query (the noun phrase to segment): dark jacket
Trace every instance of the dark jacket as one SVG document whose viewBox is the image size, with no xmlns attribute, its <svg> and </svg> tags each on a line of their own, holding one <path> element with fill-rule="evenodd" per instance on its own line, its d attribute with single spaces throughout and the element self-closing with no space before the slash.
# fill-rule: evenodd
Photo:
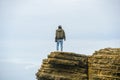
<svg viewBox="0 0 120 80">
<path fill-rule="evenodd" d="M 57 29 L 56 32 L 55 41 L 59 40 L 57 39 L 62 39 L 66 40 L 65 33 L 63 29 Z"/>
</svg>

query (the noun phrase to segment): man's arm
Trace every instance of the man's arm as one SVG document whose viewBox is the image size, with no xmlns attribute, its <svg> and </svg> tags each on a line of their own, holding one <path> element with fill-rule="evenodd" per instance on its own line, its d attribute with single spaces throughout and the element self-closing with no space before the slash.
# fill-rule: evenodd
<svg viewBox="0 0 120 80">
<path fill-rule="evenodd" d="M 66 39 L 65 31 L 63 29 L 64 39 L 65 41 Z"/>
<path fill-rule="evenodd" d="M 55 42 L 57 42 L 57 32 L 56 30 L 55 37 Z"/>
</svg>

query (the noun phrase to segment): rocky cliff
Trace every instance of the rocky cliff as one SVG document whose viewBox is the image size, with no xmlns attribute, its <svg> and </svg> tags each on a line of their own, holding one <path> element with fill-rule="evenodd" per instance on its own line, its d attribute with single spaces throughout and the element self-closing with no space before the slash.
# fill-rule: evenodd
<svg viewBox="0 0 120 80">
<path fill-rule="evenodd" d="M 87 56 L 73 53 L 63 52 L 51 52 L 51 53 L 48 57 L 48 59 L 44 59 L 43 62 L 42 66 L 41 67 L 37 73 L 36 76 L 37 74 L 37 79 L 40 80 L 87 80 L 88 76 L 87 77 L 88 70 L 87 72 L 88 68 L 87 70 L 88 67 L 87 62 Z"/>
<path fill-rule="evenodd" d="M 37 78 L 37 80 L 120 80 L 120 48 L 105 48 L 95 52 L 93 55 L 89 56 L 84 55 L 82 54 L 78 54 L 67 52 L 51 52 L 48 56 L 48 58 L 43 60 L 43 63 L 40 68 L 36 74 Z"/>
<path fill-rule="evenodd" d="M 89 76 L 89 80 L 120 80 L 120 48 L 113 48 L 115 49 L 109 48 L 105 48 L 107 49 L 102 49 L 98 51 L 97 51 L 92 55 L 94 56 L 90 56 L 88 59 L 88 66 L 89 64 L 88 68 L 89 67 L 88 69 L 89 73 L 88 71 Z"/>
</svg>

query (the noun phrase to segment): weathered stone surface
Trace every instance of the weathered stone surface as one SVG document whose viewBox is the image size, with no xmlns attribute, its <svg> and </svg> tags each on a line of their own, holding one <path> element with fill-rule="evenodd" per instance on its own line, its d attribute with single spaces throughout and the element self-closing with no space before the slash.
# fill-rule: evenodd
<svg viewBox="0 0 120 80">
<path fill-rule="evenodd" d="M 88 69 L 87 65 L 88 67 L 87 62 L 87 56 L 73 53 L 67 52 L 52 52 L 50 53 L 52 54 L 48 55 L 48 59 L 44 59 L 43 62 L 42 66 L 41 67 L 37 73 L 36 75 L 38 80 L 88 80 L 87 73 L 88 73 L 87 70 L 88 70 L 87 67 Z"/>
<path fill-rule="evenodd" d="M 90 56 L 88 60 L 88 68 L 89 66 L 88 70 L 89 80 L 120 80 L 120 48 L 104 48 L 106 49 L 102 49 L 98 51 L 97 51 L 92 55 L 94 56 Z"/>
<path fill-rule="evenodd" d="M 49 56 L 48 54 L 48 58 L 43 60 L 43 63 L 40 68 L 36 74 L 37 78 L 37 80 L 120 80 L 120 48 L 106 48 L 98 51 L 95 51 L 92 56 L 88 56 L 80 54 L 71 53 L 69 52 L 51 52 Z"/>
</svg>

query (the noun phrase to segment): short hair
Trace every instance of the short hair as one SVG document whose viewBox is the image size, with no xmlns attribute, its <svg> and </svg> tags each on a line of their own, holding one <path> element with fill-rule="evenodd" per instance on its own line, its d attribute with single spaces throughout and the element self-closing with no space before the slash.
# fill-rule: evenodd
<svg viewBox="0 0 120 80">
<path fill-rule="evenodd" d="M 62 29 L 62 26 L 60 25 L 57 27 L 60 29 Z"/>
</svg>

